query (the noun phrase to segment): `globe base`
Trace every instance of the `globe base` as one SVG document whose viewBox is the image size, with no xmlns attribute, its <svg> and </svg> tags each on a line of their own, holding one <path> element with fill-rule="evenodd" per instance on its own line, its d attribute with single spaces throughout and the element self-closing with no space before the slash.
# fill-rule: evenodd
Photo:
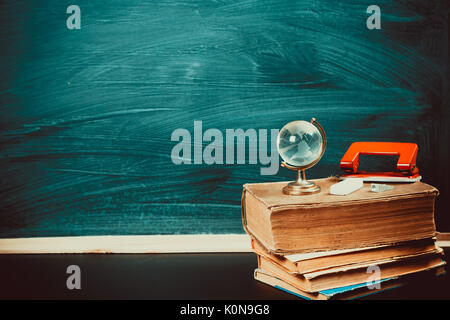
<svg viewBox="0 0 450 320">
<path fill-rule="evenodd" d="M 289 195 L 305 195 L 312 194 L 320 192 L 320 186 L 319 186 L 314 183 L 307 181 L 303 181 L 307 183 L 298 184 L 296 180 L 295 182 L 290 183 L 286 186 L 282 190 L 284 194 Z"/>
<path fill-rule="evenodd" d="M 314 183 L 306 180 L 305 169 L 297 169 L 293 167 L 286 165 L 283 161 L 282 165 L 292 170 L 293 169 L 297 171 L 297 180 L 289 183 L 282 190 L 284 194 L 291 195 L 306 195 L 315 193 L 320 192 L 320 187 Z"/>
</svg>

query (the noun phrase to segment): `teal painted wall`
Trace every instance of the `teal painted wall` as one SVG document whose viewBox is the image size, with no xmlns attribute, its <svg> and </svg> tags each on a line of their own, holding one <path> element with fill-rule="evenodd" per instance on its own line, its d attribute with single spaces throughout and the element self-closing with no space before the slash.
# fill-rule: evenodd
<svg viewBox="0 0 450 320">
<path fill-rule="evenodd" d="M 278 0 L 252 1 L 92 1 L 71 1 L 2 1 L 0 5 L 0 176 L 0 237 L 128 234 L 241 233 L 240 204 L 242 183 L 289 180 L 293 173 L 283 168 L 274 176 L 260 176 L 260 165 L 173 165 L 170 155 L 175 143 L 169 138 L 176 128 L 185 128 L 193 132 L 194 121 L 202 121 L 203 129 L 278 129 L 291 120 L 317 118 L 327 132 L 328 148 L 320 163 L 307 173 L 312 179 L 341 173 L 337 164 L 351 142 L 360 140 L 417 142 L 420 148 L 418 162 L 424 180 L 442 191 L 437 204 L 437 222 L 439 230 L 450 231 L 449 199 L 448 10 L 448 1 L 376 1 L 382 12 L 382 30 L 368 30 L 366 9 L 373 1 Z M 81 30 L 68 30 L 66 8 L 73 3 L 81 7 Z"/>
</svg>

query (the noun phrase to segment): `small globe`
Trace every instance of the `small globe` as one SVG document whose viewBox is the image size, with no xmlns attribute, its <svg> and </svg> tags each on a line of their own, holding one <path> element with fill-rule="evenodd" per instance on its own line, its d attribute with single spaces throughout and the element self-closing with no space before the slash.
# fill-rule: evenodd
<svg viewBox="0 0 450 320">
<path fill-rule="evenodd" d="M 323 138 L 318 128 L 308 121 L 294 121 L 287 124 L 281 129 L 277 138 L 277 145 L 278 151 L 281 157 L 287 164 L 298 167 L 307 167 L 312 164 L 321 157 L 322 153 Z"/>
</svg>

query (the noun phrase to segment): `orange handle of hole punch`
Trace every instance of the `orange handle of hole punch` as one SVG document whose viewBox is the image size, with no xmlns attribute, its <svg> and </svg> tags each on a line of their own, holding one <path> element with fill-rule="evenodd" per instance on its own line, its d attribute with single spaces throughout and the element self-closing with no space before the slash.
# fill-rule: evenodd
<svg viewBox="0 0 450 320">
<path fill-rule="evenodd" d="M 397 170 L 404 172 L 406 171 L 410 174 L 418 173 L 418 169 L 416 166 L 416 161 L 418 150 L 417 144 L 413 143 L 385 142 L 354 142 L 349 148 L 341 160 L 340 164 L 340 168 L 347 172 L 356 173 L 359 166 L 359 154 L 370 155 L 398 155 L 399 157 L 397 164 Z"/>
</svg>

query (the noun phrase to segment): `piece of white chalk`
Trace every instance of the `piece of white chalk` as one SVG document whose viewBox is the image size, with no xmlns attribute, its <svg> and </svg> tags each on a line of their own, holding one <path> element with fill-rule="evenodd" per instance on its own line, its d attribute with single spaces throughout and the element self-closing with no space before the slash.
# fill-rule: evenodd
<svg viewBox="0 0 450 320">
<path fill-rule="evenodd" d="M 383 184 L 378 184 L 372 183 L 371 186 L 371 191 L 374 192 L 378 192 L 378 193 L 390 190 L 391 190 L 395 187 L 389 185 Z"/>
<path fill-rule="evenodd" d="M 363 187 L 363 179 L 357 178 L 348 178 L 336 184 L 335 184 L 330 187 L 330 194 L 337 195 L 346 195 L 351 193 Z"/>
</svg>

